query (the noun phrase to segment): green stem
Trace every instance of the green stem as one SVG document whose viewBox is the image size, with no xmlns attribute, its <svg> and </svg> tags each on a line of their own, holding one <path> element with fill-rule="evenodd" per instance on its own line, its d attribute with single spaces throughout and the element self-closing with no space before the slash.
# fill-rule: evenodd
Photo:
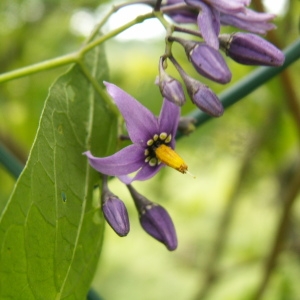
<svg viewBox="0 0 300 300">
<path fill-rule="evenodd" d="M 15 79 L 26 76 L 43 71 L 78 62 L 82 59 L 83 55 L 90 50 L 122 32 L 134 25 L 142 22 L 147 19 L 155 17 L 152 12 L 147 14 L 136 17 L 135 19 L 112 31 L 107 34 L 102 36 L 94 41 L 85 45 L 77 52 L 69 54 L 52 59 L 48 60 L 38 63 L 22 68 L 16 70 L 1 74 L 0 77 L 0 83 Z M 100 26 L 97 26 L 98 30 L 104 24 L 101 21 Z M 111 13 L 109 11 L 107 18 Z M 95 30 L 92 34 L 95 34 Z"/>
<path fill-rule="evenodd" d="M 0 75 L 0 83 L 15 79 L 26 76 L 43 71 L 51 69 L 70 64 L 70 63 L 74 63 L 77 61 L 78 57 L 77 53 L 73 53 L 69 54 L 52 59 L 48 60 L 38 63 L 25 67 L 19 69 L 4 73 Z"/>
<path fill-rule="evenodd" d="M 90 82 L 101 97 L 107 104 L 112 112 L 117 116 L 119 115 L 119 112 L 116 107 L 108 97 L 107 95 L 101 87 L 98 82 L 92 75 L 89 70 L 81 59 L 80 61 L 79 59 L 78 63 L 82 71 L 86 77 Z"/>
<path fill-rule="evenodd" d="M 300 39 L 294 42 L 294 43 L 284 50 L 285 58 L 284 64 L 280 67 L 260 67 L 258 68 L 247 76 L 239 81 L 231 87 L 226 90 L 220 94 L 219 98 L 223 104 L 224 108 L 226 108 L 232 105 L 246 96 L 263 84 L 280 73 L 294 62 L 300 58 Z M 188 115 L 196 120 L 196 126 L 198 126 L 213 118 L 197 109 Z"/>
</svg>

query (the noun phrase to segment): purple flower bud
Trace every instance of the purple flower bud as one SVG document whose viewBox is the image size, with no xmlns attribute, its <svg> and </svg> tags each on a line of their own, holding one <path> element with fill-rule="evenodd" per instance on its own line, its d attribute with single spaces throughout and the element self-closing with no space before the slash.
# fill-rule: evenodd
<svg viewBox="0 0 300 300">
<path fill-rule="evenodd" d="M 128 214 L 127 210 L 124 204 L 119 198 L 115 196 L 115 197 L 111 196 L 103 203 L 102 208 L 103 213 L 106 220 L 112 228 L 118 235 L 122 237 L 127 235 L 130 229 Z"/>
<path fill-rule="evenodd" d="M 125 236 L 129 233 L 130 227 L 127 209 L 124 204 L 117 196 L 110 192 L 107 186 L 107 176 L 102 176 L 106 178 L 103 180 L 103 184 L 101 200 L 102 204 L 102 208 L 103 214 L 106 220 L 113 230 L 121 237 Z"/>
<path fill-rule="evenodd" d="M 160 58 L 159 67 L 159 76 L 158 83 L 162 96 L 168 100 L 172 102 L 178 106 L 182 106 L 185 102 L 186 101 L 183 89 L 181 83 L 177 80 L 166 73 L 163 66 L 163 58 Z"/>
<path fill-rule="evenodd" d="M 281 66 L 285 59 L 284 54 L 277 48 L 272 44 L 260 37 L 254 34 L 248 33 L 237 33 L 230 35 L 220 35 L 219 39 L 221 48 L 225 51 L 226 55 L 230 56 L 234 60 L 239 63 L 247 65 L 253 65 L 276 66 Z"/>
<path fill-rule="evenodd" d="M 175 230 L 174 225 L 168 213 L 162 206 L 152 203 L 151 205 L 147 205 L 144 210 L 140 216 L 140 221 L 141 225 L 146 232 L 157 240 L 161 242 L 166 246 L 168 250 L 172 251 L 177 248 L 177 238 Z"/>
<path fill-rule="evenodd" d="M 231 73 L 225 61 L 219 51 L 206 44 L 193 41 L 184 40 L 179 38 L 173 37 L 169 39 L 179 42 L 184 47 L 187 55 L 189 59 L 192 63 L 197 72 L 205 77 L 222 84 L 228 83 L 231 79 Z"/>
<path fill-rule="evenodd" d="M 206 113 L 214 117 L 219 117 L 224 114 L 224 109 L 221 102 L 220 101 L 213 91 L 207 86 L 196 80 L 186 75 L 184 79 L 187 89 L 189 95 L 193 103 L 199 108 Z"/>
<path fill-rule="evenodd" d="M 202 75 L 216 82 L 224 84 L 230 82 L 231 78 L 231 73 L 225 61 L 220 53 L 215 49 L 209 46 L 204 43 L 197 43 L 194 49 L 189 53 L 189 57 L 193 65 L 198 72 Z"/>
<path fill-rule="evenodd" d="M 177 241 L 177 237 L 174 225 L 169 215 L 165 209 L 161 206 L 150 201 L 142 195 L 135 190 L 131 185 L 127 185 L 128 188 L 135 203 L 137 209 L 139 213 L 140 221 L 142 228 L 150 235 L 154 238 L 162 243 L 166 246 L 168 250 L 172 251 L 176 249 L 178 244 Z"/>
</svg>

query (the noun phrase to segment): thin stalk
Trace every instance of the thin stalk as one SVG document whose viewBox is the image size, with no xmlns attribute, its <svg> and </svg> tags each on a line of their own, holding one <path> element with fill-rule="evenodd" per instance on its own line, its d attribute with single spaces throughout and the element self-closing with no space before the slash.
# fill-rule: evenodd
<svg viewBox="0 0 300 300">
<path fill-rule="evenodd" d="M 115 36 L 134 25 L 142 22 L 147 19 L 155 17 L 152 12 L 147 14 L 139 16 L 133 20 L 114 30 L 105 35 L 102 36 L 92 42 L 87 44 L 81 48 L 78 52 L 68 54 L 52 59 L 51 59 L 22 68 L 4 73 L 0 75 L 0 83 L 26 76 L 43 71 L 48 70 L 55 68 L 73 63 L 79 62 L 86 53 L 109 39 Z"/>
<path fill-rule="evenodd" d="M 162 4 L 162 0 L 157 0 L 154 8 L 154 11 L 160 11 L 161 5 Z"/>
<path fill-rule="evenodd" d="M 114 106 L 112 102 L 107 96 L 107 95 L 101 87 L 98 82 L 92 75 L 89 70 L 86 66 L 82 60 L 81 59 L 78 63 L 83 73 L 89 81 L 90 81 L 94 88 L 105 102 L 106 102 L 112 112 L 117 116 L 119 115 L 119 113 L 115 105 Z"/>
<path fill-rule="evenodd" d="M 0 75 L 0 83 L 26 76 L 43 71 L 44 71 L 74 63 L 76 62 L 78 58 L 77 53 L 72 53 L 70 54 L 65 55 L 52 59 L 48 60 L 38 63 L 25 67 L 15 70 L 4 73 Z"/>
</svg>

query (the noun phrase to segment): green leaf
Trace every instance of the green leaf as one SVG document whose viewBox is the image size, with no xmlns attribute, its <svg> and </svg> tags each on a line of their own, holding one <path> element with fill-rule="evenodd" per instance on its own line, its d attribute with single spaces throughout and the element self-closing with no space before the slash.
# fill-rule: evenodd
<svg viewBox="0 0 300 300">
<path fill-rule="evenodd" d="M 85 299 L 99 258 L 102 242 L 104 223 L 98 199 L 93 201 L 94 188 L 99 182 L 99 175 L 89 167 L 87 159 L 82 153 L 90 149 L 94 155 L 105 156 L 115 151 L 117 136 L 117 117 L 105 99 L 97 92 L 78 66 L 74 66 L 64 75 L 59 78 L 52 87 L 45 105 L 36 137 L 26 166 L 18 180 L 12 195 L 0 216 L 0 299 Z M 107 77 L 107 67 L 103 49 L 98 47 L 86 56 L 85 65 L 99 84 Z"/>
</svg>

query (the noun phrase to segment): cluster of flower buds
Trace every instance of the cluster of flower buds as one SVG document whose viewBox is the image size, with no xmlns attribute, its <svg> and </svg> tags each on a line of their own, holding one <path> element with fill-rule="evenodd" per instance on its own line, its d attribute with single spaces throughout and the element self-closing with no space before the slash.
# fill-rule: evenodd
<svg viewBox="0 0 300 300">
<path fill-rule="evenodd" d="M 200 37 L 200 41 L 189 40 L 173 36 L 169 34 L 167 39 L 166 52 L 159 61 L 159 77 L 158 82 L 162 95 L 167 99 L 180 106 L 184 104 L 183 91 L 181 84 L 175 79 L 170 77 L 165 70 L 167 57 L 174 64 L 182 79 L 189 95 L 193 103 L 199 108 L 211 116 L 218 117 L 223 114 L 223 108 L 221 103 L 217 97 L 211 89 L 199 81 L 187 75 L 172 55 L 170 43 L 177 42 L 183 47 L 189 60 L 197 72 L 201 75 L 209 79 L 218 83 L 225 84 L 231 80 L 231 73 L 220 51 L 221 50 L 236 62 L 247 65 L 279 66 L 283 64 L 285 58 L 282 52 L 269 42 L 256 34 L 264 34 L 268 31 L 275 28 L 275 24 L 269 23 L 275 18 L 274 14 L 256 12 L 247 7 L 252 0 L 169 0 L 165 4 L 160 7 L 161 11 L 167 15 L 177 24 L 188 24 L 193 23 L 197 25 L 199 30 L 197 31 L 192 30 L 178 26 L 174 26 L 174 31 L 184 32 L 190 34 Z M 242 32 L 238 32 L 231 34 L 220 34 L 221 26 L 227 25 L 234 26 L 251 33 Z"/>
<path fill-rule="evenodd" d="M 151 236 L 166 246 L 168 250 L 172 251 L 177 248 L 177 238 L 175 229 L 172 221 L 166 210 L 161 206 L 152 202 L 139 193 L 129 184 L 127 186 L 133 199 L 138 212 L 141 226 Z M 107 176 L 103 175 L 102 188 L 102 194 L 101 198 L 102 210 L 104 217 L 113 230 L 121 237 L 126 236 L 129 232 L 130 226 L 127 209 L 122 201 L 108 189 Z"/>
</svg>

